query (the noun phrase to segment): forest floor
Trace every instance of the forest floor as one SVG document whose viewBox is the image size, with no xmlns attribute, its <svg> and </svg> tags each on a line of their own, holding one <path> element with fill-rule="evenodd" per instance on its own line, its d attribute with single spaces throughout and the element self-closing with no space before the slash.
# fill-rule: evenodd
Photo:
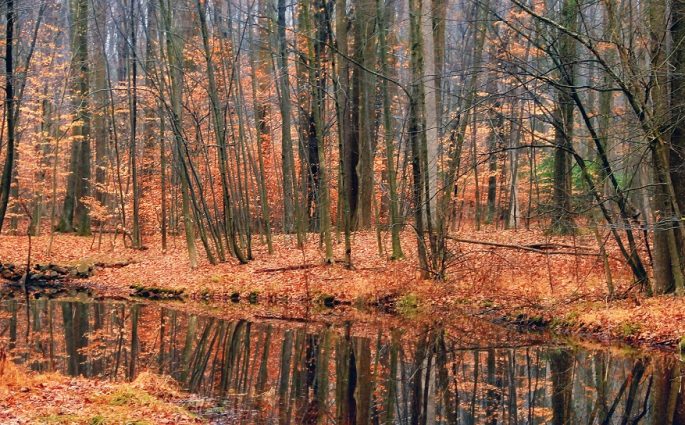
<svg viewBox="0 0 685 425">
<path fill-rule="evenodd" d="M 183 406 L 192 405 L 199 405 L 199 401 L 189 398 L 189 394 L 180 391 L 172 379 L 148 373 L 141 373 L 136 380 L 130 383 L 121 383 L 77 377 L 67 377 L 58 373 L 42 374 L 28 372 L 6 360 L 0 359 L 0 423 L 8 425 L 45 423 L 50 424 L 154 424 L 177 424 L 182 425 L 204 423 L 203 419 Z"/>
<path fill-rule="evenodd" d="M 389 237 L 384 231 L 381 242 L 385 253 L 380 256 L 375 232 L 356 232 L 353 241 L 353 268 L 349 270 L 343 262 L 343 242 L 335 243 L 335 265 L 324 265 L 317 235 L 311 235 L 304 249 L 297 249 L 294 236 L 279 235 L 274 238 L 274 255 L 256 237 L 253 246 L 254 261 L 242 266 L 234 260 L 212 266 L 203 259 L 195 270 L 190 269 L 182 237 L 171 238 L 166 254 L 161 251 L 159 239 L 147 238 L 148 250 L 135 250 L 124 247 L 120 238 L 113 243 L 110 235 L 104 235 L 99 245 L 97 238 L 56 235 L 48 254 L 49 236 L 33 237 L 32 263 L 79 264 L 101 264 L 93 276 L 82 283 L 101 296 L 129 297 L 133 286 L 183 291 L 184 298 L 228 302 L 230 298 L 256 301 L 265 306 L 287 306 L 290 315 L 298 315 L 307 299 L 318 305 L 326 301 L 367 308 L 376 307 L 386 310 L 416 309 L 429 315 L 439 310 L 442 317 L 464 313 L 528 327 L 551 328 L 559 332 L 583 335 L 603 340 L 622 340 L 636 345 L 674 347 L 685 333 L 685 297 L 663 296 L 647 298 L 634 287 L 629 269 L 623 265 L 617 248 L 610 241 L 605 244 L 617 297 L 607 300 L 606 274 L 595 237 L 590 233 L 577 236 L 552 237 L 539 230 L 489 230 L 461 231 L 453 236 L 463 241 L 452 241 L 447 282 L 422 280 L 418 271 L 413 234 L 405 233 L 402 238 L 406 260 L 388 261 Z M 3 236 L 0 240 L 0 263 L 25 264 L 29 238 L 17 236 Z"/>
</svg>

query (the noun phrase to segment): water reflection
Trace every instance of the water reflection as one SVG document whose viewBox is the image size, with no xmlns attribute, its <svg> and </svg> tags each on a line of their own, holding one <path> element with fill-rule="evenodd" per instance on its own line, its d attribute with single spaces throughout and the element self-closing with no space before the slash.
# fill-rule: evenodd
<svg viewBox="0 0 685 425">
<path fill-rule="evenodd" d="M 10 346 L 15 360 L 36 371 L 59 371 L 69 374 L 130 380 L 143 370 L 171 375 L 189 390 L 218 399 L 217 417 L 231 423 L 439 424 L 670 424 L 685 423 L 685 412 L 680 362 L 667 355 L 626 355 L 607 350 L 593 351 L 570 347 L 462 348 L 459 334 L 444 326 L 401 329 L 373 328 L 349 325 L 332 327 L 292 323 L 230 321 L 153 306 L 40 299 L 30 303 L 28 327 L 25 305 L 13 300 L 0 303 L 0 343 Z"/>
</svg>

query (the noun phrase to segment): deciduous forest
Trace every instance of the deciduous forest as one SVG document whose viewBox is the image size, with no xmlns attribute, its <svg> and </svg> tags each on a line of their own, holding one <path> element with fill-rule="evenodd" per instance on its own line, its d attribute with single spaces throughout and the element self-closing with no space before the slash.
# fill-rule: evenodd
<svg viewBox="0 0 685 425">
<path fill-rule="evenodd" d="M 382 423 L 685 424 L 681 352 L 685 348 L 685 4 L 679 0 L 4 0 L 0 1 L 1 117 L 0 129 L 0 423 Z"/>
</svg>

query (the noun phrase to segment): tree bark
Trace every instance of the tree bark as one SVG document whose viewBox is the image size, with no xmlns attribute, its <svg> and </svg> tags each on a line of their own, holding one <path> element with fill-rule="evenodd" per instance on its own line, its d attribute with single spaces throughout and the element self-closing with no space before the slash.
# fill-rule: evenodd
<svg viewBox="0 0 685 425">
<path fill-rule="evenodd" d="M 575 89 L 575 62 L 577 55 L 576 41 L 566 33 L 561 33 L 558 50 L 554 54 L 558 56 L 559 66 L 563 68 L 559 70 L 560 78 L 563 88 L 558 88 L 557 101 L 554 117 L 555 136 L 554 141 L 556 147 L 554 155 L 554 175 L 551 230 L 555 233 L 566 234 L 574 232 L 571 201 L 572 193 L 571 162 L 570 148 L 573 142 L 574 127 L 574 103 L 571 92 Z M 570 31 L 576 31 L 578 26 L 578 13 L 576 0 L 565 0 L 562 6 L 561 15 L 561 24 Z"/>
<path fill-rule="evenodd" d="M 71 34 L 71 46 L 72 50 L 71 65 L 71 74 L 72 78 L 71 89 L 73 95 L 74 121 L 71 127 L 71 155 L 67 188 L 59 230 L 65 232 L 77 231 L 80 235 L 90 235 L 90 221 L 89 210 L 83 198 L 90 196 L 90 115 L 88 109 L 89 75 L 88 46 L 88 0 L 70 0 Z"/>
<path fill-rule="evenodd" d="M 6 7 L 5 60 L 5 115 L 7 127 L 7 152 L 0 182 L 0 231 L 1 231 L 6 213 L 11 187 L 11 183 L 14 166 L 15 148 L 15 127 L 14 71 L 14 40 L 15 18 L 15 9 L 13 0 L 7 0 Z"/>
</svg>

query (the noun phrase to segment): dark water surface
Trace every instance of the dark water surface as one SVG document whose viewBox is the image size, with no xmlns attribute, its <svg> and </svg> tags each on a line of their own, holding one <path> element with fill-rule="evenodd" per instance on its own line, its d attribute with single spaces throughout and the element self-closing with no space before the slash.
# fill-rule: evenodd
<svg viewBox="0 0 685 425">
<path fill-rule="evenodd" d="M 163 305 L 40 299 L 31 301 L 28 311 L 20 300 L 0 301 L 0 345 L 9 345 L 15 361 L 37 371 L 59 371 L 67 374 L 127 380 L 146 370 L 171 376 L 187 389 L 212 399 L 211 418 L 216 423 L 434 424 L 672 424 L 685 423 L 685 388 L 681 389 L 681 362 L 675 355 L 604 348 L 594 349 L 548 342 L 516 347 L 520 340 L 505 331 L 498 335 L 489 325 L 476 323 L 435 325 L 408 321 L 399 327 L 396 322 L 323 324 L 267 320 L 259 321 L 231 320 L 180 311 Z"/>
</svg>

